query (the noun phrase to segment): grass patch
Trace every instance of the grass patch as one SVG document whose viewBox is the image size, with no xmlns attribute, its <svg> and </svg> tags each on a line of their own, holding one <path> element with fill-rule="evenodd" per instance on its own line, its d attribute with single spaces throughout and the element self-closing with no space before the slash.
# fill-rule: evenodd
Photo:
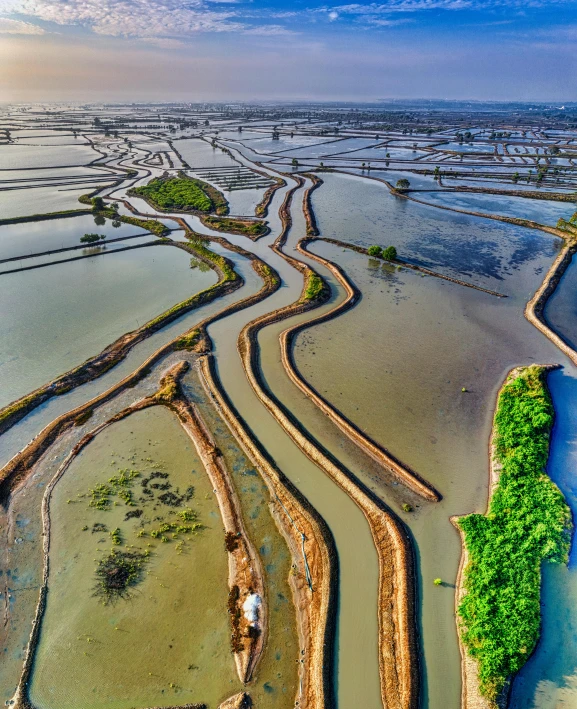
<svg viewBox="0 0 577 709">
<path fill-rule="evenodd" d="M 199 330 L 194 330 L 189 333 L 184 335 L 175 342 L 173 346 L 174 350 L 193 350 L 199 340 L 200 336 Z"/>
<path fill-rule="evenodd" d="M 135 217 L 120 215 L 118 216 L 119 221 L 139 227 L 148 231 L 159 237 L 163 237 L 169 234 L 170 230 L 167 226 L 156 220 L 148 219 L 140 219 Z"/>
<path fill-rule="evenodd" d="M 306 284 L 303 296 L 303 301 L 313 301 L 319 299 L 324 294 L 326 287 L 323 279 L 318 274 L 311 270 L 309 270 L 307 274 Z"/>
<path fill-rule="evenodd" d="M 121 599 L 127 599 L 131 597 L 130 588 L 139 583 L 143 578 L 143 572 L 149 556 L 146 552 L 131 552 L 112 549 L 108 556 L 99 561 L 96 571 L 97 582 L 94 591 L 94 595 L 101 598 L 106 605 Z"/>
<path fill-rule="evenodd" d="M 225 198 L 217 189 L 202 181 L 179 173 L 179 177 L 162 177 L 153 179 L 147 185 L 133 188 L 128 193 L 143 197 L 159 209 L 165 210 L 176 209 L 195 212 L 224 214 L 228 214 L 228 204 Z"/>
<path fill-rule="evenodd" d="M 30 222 L 55 219 L 71 216 L 81 215 L 89 212 L 89 210 L 81 209 L 71 209 L 41 214 L 37 214 L 25 216 L 0 219 L 0 225 L 5 225 Z"/>
<path fill-rule="evenodd" d="M 466 593 L 459 607 L 462 639 L 470 655 L 478 661 L 481 693 L 492 701 L 496 700 L 506 681 L 524 665 L 534 649 L 539 637 L 541 565 L 544 560 L 566 564 L 570 545 L 571 513 L 561 492 L 545 473 L 554 412 L 542 367 L 532 366 L 523 370 L 519 376 L 506 384 L 500 394 L 494 424 L 495 461 L 502 466 L 498 484 L 492 496 L 487 515 L 473 514 L 459 520 L 469 557 L 464 579 Z"/>
</svg>

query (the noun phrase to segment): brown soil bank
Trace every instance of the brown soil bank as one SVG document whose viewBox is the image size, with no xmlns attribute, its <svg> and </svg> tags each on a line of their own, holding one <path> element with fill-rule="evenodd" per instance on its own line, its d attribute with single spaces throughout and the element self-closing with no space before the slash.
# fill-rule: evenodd
<svg viewBox="0 0 577 709">
<path fill-rule="evenodd" d="M 247 455 L 251 459 L 269 489 L 271 497 L 270 509 L 280 531 L 287 542 L 294 562 L 294 573 L 289 577 L 295 607 L 302 659 L 299 663 L 300 682 L 295 706 L 311 709 L 330 709 L 334 707 L 333 684 L 333 654 L 337 599 L 338 560 L 331 533 L 322 519 L 298 490 L 282 473 L 261 446 L 228 398 L 217 375 L 213 356 L 200 357 L 201 378 L 211 400 Z"/>
<path fill-rule="evenodd" d="M 541 285 L 535 294 L 527 304 L 524 311 L 525 317 L 563 352 L 577 366 L 577 352 L 572 348 L 556 333 L 546 323 L 543 314 L 546 302 L 553 293 L 571 262 L 574 254 L 577 250 L 575 243 L 565 245 L 549 269 Z"/>
<path fill-rule="evenodd" d="M 258 292 L 228 306 L 157 350 L 137 369 L 111 388 L 87 402 L 55 419 L 47 426 L 19 453 L 10 460 L 0 471 L 0 502 L 6 503 L 11 491 L 30 471 L 39 458 L 63 431 L 74 425 L 80 425 L 88 420 L 94 408 L 111 399 L 123 390 L 134 385 L 149 373 L 150 368 L 173 350 L 184 349 L 205 349 L 210 346 L 202 337 L 203 330 L 212 322 L 250 306 L 264 299 L 277 290 L 280 285 L 280 279 L 276 271 L 249 252 L 220 238 L 213 238 L 214 241 L 251 259 L 253 269 L 263 280 L 263 285 Z M 90 380 L 100 375 L 96 373 Z"/>
<path fill-rule="evenodd" d="M 369 524 L 379 559 L 379 662 L 383 703 L 386 709 L 412 709 L 418 707 L 418 685 L 419 673 L 418 652 L 415 625 L 415 589 L 414 562 L 411 543 L 401 522 L 349 472 L 331 459 L 316 443 L 266 387 L 260 367 L 257 334 L 263 327 L 314 307 L 315 303 L 306 304 L 298 303 L 265 315 L 248 324 L 240 334 L 238 347 L 248 379 L 257 396 L 302 451 L 354 500 L 364 514 Z"/>
<path fill-rule="evenodd" d="M 383 704 L 386 709 L 414 709 L 418 706 L 419 660 L 415 618 L 416 586 L 413 552 L 410 540 L 402 524 L 355 476 L 333 460 L 308 434 L 268 389 L 262 376 L 258 344 L 258 332 L 267 325 L 284 319 L 314 307 L 325 300 L 324 294 L 317 300 L 306 299 L 306 280 L 300 300 L 289 306 L 264 315 L 249 323 L 239 335 L 238 348 L 248 380 L 258 397 L 292 439 L 311 460 L 355 501 L 367 519 L 374 541 L 379 561 L 378 622 L 380 680 Z M 280 211 L 284 228 L 272 248 L 302 273 L 313 271 L 306 265 L 282 252 L 281 247 L 285 241 L 291 224 L 290 203 L 293 194 L 304 182 L 298 177 L 298 183 L 287 195 Z"/>
</svg>

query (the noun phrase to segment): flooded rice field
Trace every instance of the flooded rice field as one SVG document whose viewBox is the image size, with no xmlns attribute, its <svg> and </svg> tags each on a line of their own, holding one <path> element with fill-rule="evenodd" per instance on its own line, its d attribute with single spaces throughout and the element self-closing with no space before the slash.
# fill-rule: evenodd
<svg viewBox="0 0 577 709">
<path fill-rule="evenodd" d="M 190 255 L 174 247 L 154 246 L 0 276 L 0 298 L 6 311 L 0 326 L 2 344 L 0 350 L 1 404 L 5 405 L 95 355 L 124 333 L 137 328 L 164 311 L 216 282 L 214 271 L 205 272 L 190 268 Z"/>
<path fill-rule="evenodd" d="M 225 699 L 246 690 L 255 706 L 265 709 L 335 709 L 392 706 L 382 660 L 401 597 L 380 595 L 393 550 L 376 546 L 374 520 L 363 515 L 359 490 L 405 533 L 414 569 L 415 615 L 401 616 L 417 630 L 418 643 L 391 660 L 400 687 L 403 662 L 409 662 L 419 685 L 412 699 L 398 700 L 399 709 L 473 709 L 461 695 L 463 675 L 455 610 L 456 579 L 463 546 L 449 517 L 486 511 L 489 489 L 489 445 L 497 392 L 510 369 L 542 362 L 562 365 L 548 377 L 556 417 L 547 472 L 577 514 L 574 475 L 577 370 L 571 360 L 522 315 L 571 233 L 533 229 L 458 212 L 462 210 L 529 220 L 552 227 L 575 212 L 573 202 L 452 191 L 458 185 L 515 190 L 569 191 L 575 180 L 567 146 L 577 137 L 520 130 L 497 138 L 482 124 L 470 143 L 454 128 L 409 131 L 306 117 L 231 120 L 233 112 L 176 110 L 173 125 L 137 105 L 98 112 L 98 120 L 118 120 L 121 130 L 101 133 L 88 107 L 41 114 L 43 123 L 3 108 L 8 124 L 0 150 L 0 219 L 84 208 L 77 197 L 98 195 L 93 214 L 0 225 L 0 259 L 0 451 L 0 479 L 0 601 L 4 608 L 0 700 L 19 709 L 137 709 L 197 705 L 217 709 Z M 204 247 L 228 258 L 243 281 L 239 288 L 178 318 L 134 346 L 120 363 L 87 383 L 52 397 L 14 421 L 6 405 L 97 354 L 114 340 L 216 282 L 216 272 L 182 249 L 162 246 L 144 227 L 122 223 L 103 210 L 117 199 L 121 216 L 154 216 L 171 229 L 171 240 L 190 241 L 169 215 L 128 194 L 129 188 L 183 168 L 224 194 L 232 216 L 250 216 L 280 175 L 285 181 L 268 206 L 269 234 L 255 241 L 239 234 L 214 232 L 194 212 L 183 217 L 189 227 L 207 237 Z M 183 361 L 191 365 L 178 386 L 180 401 L 200 416 L 214 456 L 221 458 L 240 505 L 243 525 L 262 565 L 267 628 L 263 652 L 248 685 L 239 680 L 231 641 L 236 615 L 231 600 L 224 525 L 215 492 L 195 444 L 166 400 L 105 427 L 111 417 L 156 392 L 166 371 Z M 577 587 L 574 549 L 567 565 L 544 564 L 541 591 L 541 641 L 513 681 L 507 709 L 556 709 L 576 702 Z M 211 350 L 217 376 L 239 427 L 277 468 L 281 485 L 291 483 L 326 527 L 324 543 L 336 552 L 326 567 L 313 564 L 312 596 L 293 595 L 294 578 L 307 563 L 304 543 L 289 547 L 276 522 L 280 509 L 253 450 L 233 435 L 198 369 L 197 336 L 181 339 L 203 319 L 219 313 L 200 349 Z M 346 419 L 439 491 L 438 503 L 422 498 L 336 427 L 318 405 L 291 381 L 279 341 L 284 330 L 302 324 L 291 348 L 294 365 L 305 381 Z M 308 677 L 313 662 L 299 628 L 304 608 L 330 576 L 334 581 L 333 607 L 323 609 L 336 623 L 324 640 L 324 676 Z M 576 343 L 575 265 L 571 264 L 543 309 L 546 322 L 573 349 Z M 178 340 L 129 387 L 119 389 L 48 441 L 41 431 L 58 417 L 116 386 L 161 347 Z M 323 180 L 310 199 L 320 237 L 300 251 L 298 242 L 315 230 L 302 213 L 311 165 Z M 246 325 L 273 311 L 277 316 L 255 336 L 253 360 L 239 357 L 239 336 Z M 42 540 L 49 542 L 46 602 L 36 642 L 28 642 L 43 579 Z M 310 296 L 311 282 L 291 259 L 312 266 L 330 287 L 330 295 Z M 362 248 L 394 246 L 399 257 L 391 262 L 321 240 L 325 238 Z M 348 310 L 327 317 L 347 297 L 342 278 L 325 264 L 333 262 L 358 290 Z M 327 693 L 322 704 L 303 694 L 302 677 Z M 410 181 L 409 200 L 391 194 L 386 183 Z M 81 244 L 81 236 L 94 233 L 104 238 L 91 247 Z M 342 470 L 348 485 L 342 485 L 321 456 Z M 90 118 L 91 129 L 75 127 L 79 113 Z M 79 451 L 74 447 L 92 430 L 98 434 Z M 256 297 L 265 276 L 272 295 Z M 404 264 L 430 269 L 446 279 L 407 268 Z M 261 260 L 258 276 L 244 250 Z M 283 422 L 283 414 L 296 424 L 302 438 Z M 61 476 L 55 477 L 74 448 L 75 454 Z"/>
</svg>

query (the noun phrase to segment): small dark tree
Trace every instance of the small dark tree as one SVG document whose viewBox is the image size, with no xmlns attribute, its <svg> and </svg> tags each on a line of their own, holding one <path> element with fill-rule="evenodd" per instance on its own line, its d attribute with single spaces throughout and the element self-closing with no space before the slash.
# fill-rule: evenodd
<svg viewBox="0 0 577 709">
<path fill-rule="evenodd" d="M 98 212 L 103 210 L 104 208 L 104 203 L 102 197 L 93 197 L 92 200 L 93 212 Z"/>
<path fill-rule="evenodd" d="M 410 187 L 410 182 L 407 178 L 402 178 L 397 181 L 396 185 L 396 189 L 401 190 L 408 190 Z"/>
<path fill-rule="evenodd" d="M 87 233 L 79 239 L 81 243 L 93 244 L 106 239 L 106 235 L 101 235 L 94 233 Z"/>
<path fill-rule="evenodd" d="M 381 257 L 382 253 L 382 249 L 380 246 L 376 245 L 372 245 L 368 248 L 367 252 L 369 256 L 376 257 Z"/>
</svg>

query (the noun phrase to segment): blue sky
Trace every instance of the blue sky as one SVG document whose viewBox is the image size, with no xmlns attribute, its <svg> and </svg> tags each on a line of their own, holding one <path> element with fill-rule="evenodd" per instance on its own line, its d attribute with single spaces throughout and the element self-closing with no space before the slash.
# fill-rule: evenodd
<svg viewBox="0 0 577 709">
<path fill-rule="evenodd" d="M 0 90 L 4 100 L 91 100 L 171 100 L 283 99 L 368 100 L 386 97 L 413 97 L 544 100 L 564 101 L 577 100 L 577 0 L 390 0 L 383 2 L 324 3 L 304 0 L 228 0 L 221 2 L 206 0 L 0 0 Z"/>
</svg>

